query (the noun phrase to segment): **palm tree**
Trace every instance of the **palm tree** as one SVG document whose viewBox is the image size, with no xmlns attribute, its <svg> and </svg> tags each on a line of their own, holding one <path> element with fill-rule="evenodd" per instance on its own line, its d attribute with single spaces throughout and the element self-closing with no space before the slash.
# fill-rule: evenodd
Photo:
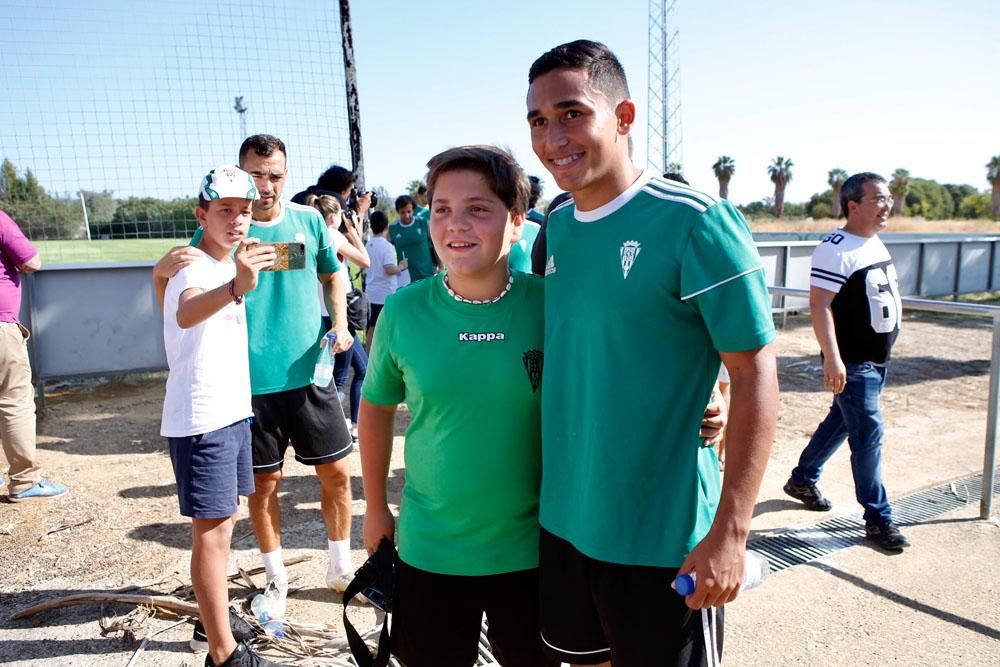
<svg viewBox="0 0 1000 667">
<path fill-rule="evenodd" d="M 996 155 L 990 159 L 986 166 L 987 170 L 987 178 L 992 187 L 991 208 L 991 212 L 994 218 L 1000 218 L 1000 155 Z"/>
<path fill-rule="evenodd" d="M 728 199 L 728 185 L 735 171 L 735 162 L 731 157 L 723 155 L 719 157 L 712 167 L 715 175 L 719 182 L 719 197 L 723 199 Z"/>
<path fill-rule="evenodd" d="M 838 168 L 833 168 L 828 173 L 828 183 L 832 189 L 832 203 L 831 207 L 832 215 L 834 219 L 840 218 L 842 214 L 840 198 L 841 190 L 844 183 L 848 179 L 848 174 L 844 169 Z"/>
<path fill-rule="evenodd" d="M 898 216 L 902 214 L 906 196 L 910 182 L 910 174 L 907 169 L 897 168 L 893 173 L 888 186 L 894 200 L 891 215 Z"/>
<path fill-rule="evenodd" d="M 418 179 L 414 179 L 409 182 L 406 187 L 407 193 L 411 196 L 415 196 L 420 188 L 424 185 L 422 180 Z"/>
<path fill-rule="evenodd" d="M 768 168 L 768 173 L 772 181 L 775 185 L 774 198 L 774 206 L 776 218 L 781 218 L 784 206 L 784 193 L 787 183 L 791 180 L 793 163 L 791 159 L 787 159 L 778 155 Z"/>
</svg>

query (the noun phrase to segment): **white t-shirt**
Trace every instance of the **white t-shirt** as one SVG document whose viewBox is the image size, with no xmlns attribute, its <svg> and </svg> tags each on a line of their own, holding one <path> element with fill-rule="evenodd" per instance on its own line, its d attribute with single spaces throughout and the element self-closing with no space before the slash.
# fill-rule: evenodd
<svg viewBox="0 0 1000 667">
<path fill-rule="evenodd" d="M 228 282 L 235 276 L 236 270 L 233 261 L 220 262 L 203 253 L 201 258 L 184 268 L 169 280 L 164 297 L 163 337 L 169 369 L 160 432 L 163 437 L 184 437 L 208 433 L 252 416 L 245 304 L 230 303 L 207 319 L 189 329 L 180 329 L 176 319 L 179 297 L 185 290 L 192 288 L 210 290 Z"/>
<path fill-rule="evenodd" d="M 370 260 L 370 265 L 367 276 L 366 292 L 372 304 L 384 304 L 387 297 L 397 291 L 397 276 L 389 274 L 385 271 L 385 266 L 393 266 L 397 265 L 395 248 L 386 238 L 379 236 L 373 236 L 366 245 Z"/>
<path fill-rule="evenodd" d="M 350 280 L 350 276 L 346 259 L 340 262 L 340 268 L 335 275 L 337 280 L 344 284 L 345 294 L 350 294 L 353 290 L 353 285 Z M 342 247 L 349 242 L 343 234 L 338 230 L 328 226 L 335 252 L 339 252 Z M 318 288 L 318 292 L 322 315 L 329 318 L 329 314 L 323 294 L 323 284 L 319 283 Z"/>
</svg>

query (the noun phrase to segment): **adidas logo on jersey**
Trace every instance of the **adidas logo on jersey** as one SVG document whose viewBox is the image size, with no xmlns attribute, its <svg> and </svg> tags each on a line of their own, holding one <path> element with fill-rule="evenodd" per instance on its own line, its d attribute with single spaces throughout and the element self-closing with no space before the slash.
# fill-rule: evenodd
<svg viewBox="0 0 1000 667">
<path fill-rule="evenodd" d="M 460 332 L 458 335 L 458 342 L 489 342 L 505 340 L 505 333 L 503 332 L 474 333 L 468 332 Z"/>
<path fill-rule="evenodd" d="M 629 273 L 641 250 L 640 243 L 634 240 L 628 240 L 623 243 L 620 249 L 621 265 L 624 279 L 627 279 Z"/>
<path fill-rule="evenodd" d="M 545 266 L 544 272 L 544 276 L 548 276 L 552 274 L 556 273 L 556 268 L 554 260 L 554 256 L 549 256 Z"/>
</svg>

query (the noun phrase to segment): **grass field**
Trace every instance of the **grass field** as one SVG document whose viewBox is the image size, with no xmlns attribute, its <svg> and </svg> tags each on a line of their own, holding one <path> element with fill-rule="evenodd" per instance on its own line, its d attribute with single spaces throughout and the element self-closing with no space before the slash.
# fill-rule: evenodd
<svg viewBox="0 0 1000 667">
<path fill-rule="evenodd" d="M 128 239 L 124 240 L 102 240 L 92 241 L 76 240 L 42 241 L 34 242 L 39 251 L 44 267 L 60 264 L 90 264 L 128 262 L 156 261 L 173 246 L 187 243 L 189 239 Z"/>
<path fill-rule="evenodd" d="M 93 264 L 106 263 L 156 261 L 172 246 L 188 243 L 188 239 L 130 239 L 86 241 L 80 240 L 46 241 L 36 241 L 44 265 L 69 264 Z M 926 221 L 920 218 L 895 217 L 890 219 L 887 231 L 937 233 L 1000 233 L 1000 222 L 981 220 Z M 843 220 L 790 218 L 777 221 L 772 219 L 750 220 L 750 226 L 754 232 L 827 232 L 844 224 Z"/>
</svg>

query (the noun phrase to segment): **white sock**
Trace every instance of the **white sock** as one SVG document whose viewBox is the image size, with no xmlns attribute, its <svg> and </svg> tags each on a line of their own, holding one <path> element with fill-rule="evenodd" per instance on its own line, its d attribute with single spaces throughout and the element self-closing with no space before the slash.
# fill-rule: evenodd
<svg viewBox="0 0 1000 667">
<path fill-rule="evenodd" d="M 282 549 L 280 548 L 268 553 L 261 553 L 262 560 L 265 568 L 267 582 L 277 579 L 281 580 L 287 583 L 288 578 L 286 569 L 283 562 Z"/>
<path fill-rule="evenodd" d="M 352 568 L 350 538 L 340 540 L 328 540 L 328 547 L 330 558 L 328 573 L 330 575 L 338 575 L 350 573 Z"/>
</svg>

